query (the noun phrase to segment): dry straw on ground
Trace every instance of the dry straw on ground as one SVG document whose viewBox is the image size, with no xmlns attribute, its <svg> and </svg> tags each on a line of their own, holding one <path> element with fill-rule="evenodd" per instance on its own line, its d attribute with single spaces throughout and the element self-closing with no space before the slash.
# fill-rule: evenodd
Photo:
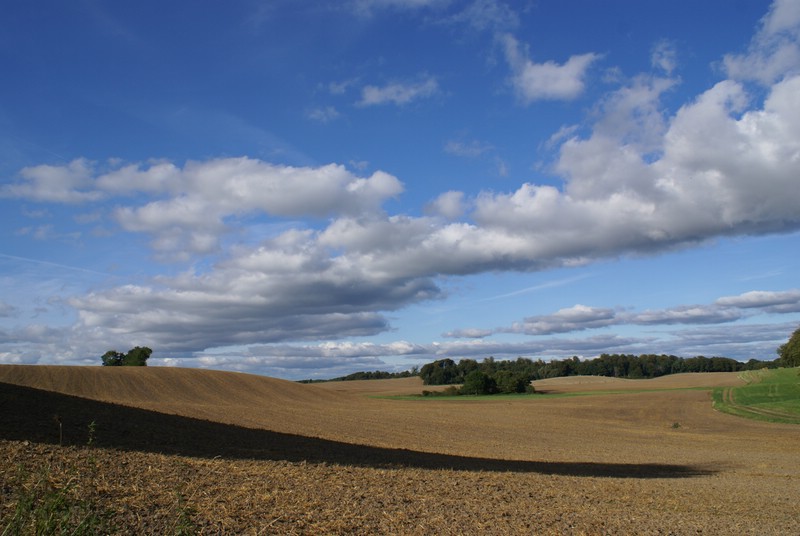
<svg viewBox="0 0 800 536">
<path fill-rule="evenodd" d="M 374 395 L 420 393 L 418 378 L 306 385 L 240 374 L 192 370 L 0 366 L 0 471 L 3 519 L 11 515 L 21 475 L 36 476 L 44 466 L 54 486 L 71 481 L 70 492 L 110 513 L 114 526 L 132 533 L 277 534 L 800 534 L 800 516 L 795 502 L 800 490 L 800 427 L 749 421 L 713 411 L 708 387 L 738 384 L 735 374 L 684 375 L 637 382 L 587 378 L 551 380 L 537 384 L 537 390 L 550 392 L 595 391 L 591 396 L 538 396 L 473 399 L 384 399 Z"/>
</svg>

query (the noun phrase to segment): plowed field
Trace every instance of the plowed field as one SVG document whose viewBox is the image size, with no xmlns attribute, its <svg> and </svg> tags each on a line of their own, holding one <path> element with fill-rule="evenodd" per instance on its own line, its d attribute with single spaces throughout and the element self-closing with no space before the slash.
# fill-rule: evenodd
<svg viewBox="0 0 800 536">
<path fill-rule="evenodd" d="M 639 381 L 575 378 L 537 382 L 537 390 L 552 393 L 588 393 L 581 396 L 544 395 L 472 399 L 377 399 L 375 395 L 418 394 L 423 388 L 418 378 L 305 385 L 258 376 L 191 369 L 15 366 L 0 366 L 0 472 L 4 521 L 11 517 L 19 493 L 45 471 L 49 483 L 101 508 L 119 532 L 147 534 L 178 533 L 186 529 L 209 534 L 800 534 L 797 498 L 800 494 L 800 427 L 751 421 L 713 411 L 708 387 L 740 384 L 734 374 L 694 374 Z"/>
</svg>

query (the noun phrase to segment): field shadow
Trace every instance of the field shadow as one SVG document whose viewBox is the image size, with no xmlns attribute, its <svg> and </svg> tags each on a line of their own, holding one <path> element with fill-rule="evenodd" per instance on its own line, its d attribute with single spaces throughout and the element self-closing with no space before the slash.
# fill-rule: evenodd
<svg viewBox="0 0 800 536">
<path fill-rule="evenodd" d="M 633 464 L 529 461 L 460 456 L 346 443 L 318 438 L 236 426 L 135 408 L 4 383 L 0 383 L 0 439 L 79 446 L 88 444 L 91 435 L 92 445 L 123 450 L 179 455 L 193 457 L 321 463 L 380 468 L 410 468 L 505 472 L 524 472 L 585 477 L 645 478 L 687 478 L 711 475 L 717 471 L 694 466 L 665 464 Z"/>
</svg>

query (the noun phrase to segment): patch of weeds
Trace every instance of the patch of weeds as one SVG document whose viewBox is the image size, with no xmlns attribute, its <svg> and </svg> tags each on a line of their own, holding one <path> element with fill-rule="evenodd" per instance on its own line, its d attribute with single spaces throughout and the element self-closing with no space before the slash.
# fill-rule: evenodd
<svg viewBox="0 0 800 536">
<path fill-rule="evenodd" d="M 88 433 L 87 446 L 90 447 L 92 446 L 95 440 L 96 434 L 97 424 L 96 426 L 96 421 L 92 421 L 88 426 Z"/>
<path fill-rule="evenodd" d="M 175 521 L 170 529 L 169 534 L 173 536 L 192 536 L 198 534 L 198 528 L 195 523 L 193 518 L 196 513 L 195 509 L 188 504 L 182 493 L 177 493 L 177 509 Z"/>
<path fill-rule="evenodd" d="M 33 535 L 92 535 L 113 532 L 108 523 L 108 514 L 92 502 L 79 498 L 75 477 L 69 478 L 65 484 L 59 485 L 53 475 L 51 467 L 47 466 L 34 473 L 20 468 L 14 484 L 16 488 L 16 505 L 13 513 L 3 526 L 2 536 Z"/>
<path fill-rule="evenodd" d="M 73 536 L 104 534 L 109 534 L 118 532 L 111 522 L 111 512 L 103 508 L 90 499 L 85 487 L 87 480 L 92 487 L 98 470 L 93 456 L 89 456 L 85 467 L 76 461 L 66 467 L 62 464 L 53 462 L 34 470 L 19 465 L 16 476 L 9 483 L 14 491 L 14 508 L 9 517 L 2 522 L 0 536 L 37 535 L 69 535 Z M 91 446 L 94 441 L 96 425 L 93 421 L 89 426 L 89 437 L 87 446 Z M 61 417 L 57 415 L 53 417 L 59 428 L 59 444 L 63 441 Z"/>
<path fill-rule="evenodd" d="M 681 424 L 678 422 L 673 422 L 671 426 L 672 429 L 679 429 L 681 428 Z"/>
<path fill-rule="evenodd" d="M 189 485 L 183 486 L 179 489 L 175 491 L 176 501 L 170 510 L 174 517 L 173 521 L 166 534 L 173 536 L 192 536 L 200 533 L 200 529 L 195 522 L 195 517 L 198 511 L 190 504 L 199 490 L 194 481 L 202 476 L 208 476 L 213 469 L 213 465 L 210 463 L 202 474 L 190 479 Z M 183 461 L 184 470 L 190 470 L 194 472 L 194 466 Z M 187 497 L 186 493 L 188 492 L 190 486 L 195 488 Z M 220 457 L 216 456 L 215 460 Z"/>
</svg>

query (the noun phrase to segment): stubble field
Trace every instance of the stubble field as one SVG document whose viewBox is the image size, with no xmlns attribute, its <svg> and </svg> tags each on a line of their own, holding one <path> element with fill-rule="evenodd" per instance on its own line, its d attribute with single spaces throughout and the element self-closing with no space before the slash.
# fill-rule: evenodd
<svg viewBox="0 0 800 536">
<path fill-rule="evenodd" d="M 600 378 L 562 378 L 535 383 L 542 395 L 480 398 L 384 398 L 422 392 L 419 378 L 303 385 L 264 377 L 189 369 L 0 366 L 0 471 L 3 521 L 11 519 L 21 490 L 30 489 L 41 479 L 102 511 L 111 527 L 130 533 L 287 534 L 800 534 L 796 497 L 800 494 L 800 426 L 751 421 L 713 411 L 709 387 L 739 385 L 736 374 L 692 374 L 637 381 Z"/>
</svg>

